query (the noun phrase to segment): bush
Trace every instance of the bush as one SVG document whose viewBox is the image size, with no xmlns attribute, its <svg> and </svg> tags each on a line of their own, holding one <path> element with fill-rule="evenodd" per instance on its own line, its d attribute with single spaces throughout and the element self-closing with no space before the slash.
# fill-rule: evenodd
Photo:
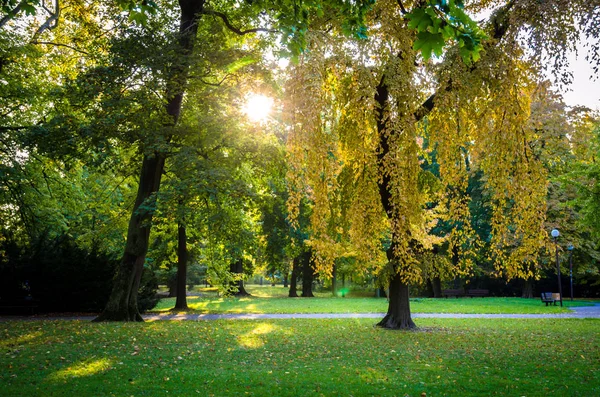
<svg viewBox="0 0 600 397">
<path fill-rule="evenodd" d="M 157 294 L 158 286 L 158 279 L 156 275 L 153 270 L 149 268 L 145 268 L 142 275 L 142 279 L 140 285 L 140 289 L 138 295 L 138 307 L 141 313 L 143 313 L 152 309 L 156 306 L 160 298 Z"/>
<path fill-rule="evenodd" d="M 108 299 L 112 286 L 112 279 L 119 261 L 93 249 L 89 251 L 79 247 L 68 236 L 63 236 L 52 241 L 44 240 L 38 241 L 30 252 L 30 256 L 24 258 L 24 265 L 21 270 L 22 277 L 29 281 L 31 288 L 31 295 L 40 302 L 40 307 L 45 311 L 71 311 L 96 312 L 102 310 Z"/>
</svg>

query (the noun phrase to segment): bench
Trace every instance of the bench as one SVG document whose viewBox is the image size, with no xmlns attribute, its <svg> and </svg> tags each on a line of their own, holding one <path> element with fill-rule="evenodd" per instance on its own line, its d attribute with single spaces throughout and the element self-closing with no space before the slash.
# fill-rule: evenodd
<svg viewBox="0 0 600 397">
<path fill-rule="evenodd" d="M 558 293 L 546 292 L 542 292 L 541 295 L 541 301 L 547 304 L 545 305 L 547 306 L 550 304 L 556 305 L 556 302 L 560 301 L 560 294 Z"/>
<path fill-rule="evenodd" d="M 468 289 L 466 295 L 470 297 L 485 297 L 489 295 L 489 290 L 485 289 Z"/>
<path fill-rule="evenodd" d="M 39 305 L 37 300 L 26 297 L 27 298 L 15 299 L 0 299 L 0 313 L 11 314 L 20 314 L 28 312 L 30 314 L 34 314 Z"/>
<path fill-rule="evenodd" d="M 458 298 L 459 296 L 463 296 L 465 295 L 464 290 L 460 289 L 447 289 L 442 291 L 442 295 L 446 297 L 447 298 L 451 296 L 454 296 Z"/>
</svg>

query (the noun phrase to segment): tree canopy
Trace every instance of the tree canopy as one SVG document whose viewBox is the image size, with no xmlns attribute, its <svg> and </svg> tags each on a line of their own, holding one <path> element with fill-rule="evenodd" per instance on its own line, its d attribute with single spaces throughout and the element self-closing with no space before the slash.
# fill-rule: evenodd
<svg viewBox="0 0 600 397">
<path fill-rule="evenodd" d="M 98 249 L 120 259 L 110 298 L 99 320 L 141 320 L 136 299 L 144 271 L 153 267 L 148 259 L 163 258 L 169 264 L 205 261 L 211 280 L 227 289 L 236 277 L 228 266 L 241 260 L 251 265 L 266 259 L 272 272 L 289 270 L 289 264 L 303 253 L 311 253 L 317 273 L 332 279 L 339 264 L 353 274 L 372 275 L 390 288 L 390 309 L 381 327 L 412 328 L 407 287 L 433 278 L 467 276 L 482 268 L 503 279 L 537 279 L 548 262 L 548 227 L 572 222 L 585 226 L 573 239 L 579 256 L 597 270 L 598 250 L 596 175 L 598 118 L 587 110 L 565 108 L 543 76 L 548 70 L 558 85 L 570 82 L 566 53 L 583 37 L 590 50 L 589 60 L 597 70 L 600 41 L 600 4 L 595 1 L 457 1 L 328 0 L 324 1 L 148 1 L 12 0 L 3 2 L 0 24 L 0 167 L 3 240 L 26 241 L 68 234 L 82 247 Z M 254 92 L 274 97 L 277 115 L 264 124 L 252 125 L 243 114 L 244 99 Z M 180 242 L 178 254 L 173 254 L 175 238 Z M 292 59 L 288 66 L 277 65 L 284 58 Z"/>
</svg>

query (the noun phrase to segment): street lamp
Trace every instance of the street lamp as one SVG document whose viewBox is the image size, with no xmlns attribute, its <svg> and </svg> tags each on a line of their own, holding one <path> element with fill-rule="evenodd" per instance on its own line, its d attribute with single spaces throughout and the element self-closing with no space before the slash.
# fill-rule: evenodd
<svg viewBox="0 0 600 397">
<path fill-rule="evenodd" d="M 574 247 L 571 243 L 567 248 L 569 252 L 569 266 L 570 286 L 570 293 L 571 301 L 573 301 L 573 275 L 572 262 L 572 258 Z"/>
<path fill-rule="evenodd" d="M 553 229 L 551 232 L 551 236 L 553 237 L 555 244 L 555 253 L 557 269 L 558 283 L 559 290 L 560 304 L 561 308 L 563 306 L 562 293 L 562 289 L 561 278 L 559 261 L 558 250 L 558 238 L 560 235 L 559 231 L 557 229 Z"/>
</svg>

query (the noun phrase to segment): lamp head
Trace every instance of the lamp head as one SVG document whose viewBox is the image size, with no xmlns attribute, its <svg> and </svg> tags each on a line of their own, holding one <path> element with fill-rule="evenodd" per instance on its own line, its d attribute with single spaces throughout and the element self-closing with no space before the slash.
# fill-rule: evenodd
<svg viewBox="0 0 600 397">
<path fill-rule="evenodd" d="M 569 251 L 573 251 L 574 247 L 572 244 L 569 244 L 567 248 Z"/>
<path fill-rule="evenodd" d="M 560 234 L 558 230 L 557 229 L 553 229 L 551 232 L 551 236 L 556 239 L 557 238 L 558 238 Z"/>
</svg>

